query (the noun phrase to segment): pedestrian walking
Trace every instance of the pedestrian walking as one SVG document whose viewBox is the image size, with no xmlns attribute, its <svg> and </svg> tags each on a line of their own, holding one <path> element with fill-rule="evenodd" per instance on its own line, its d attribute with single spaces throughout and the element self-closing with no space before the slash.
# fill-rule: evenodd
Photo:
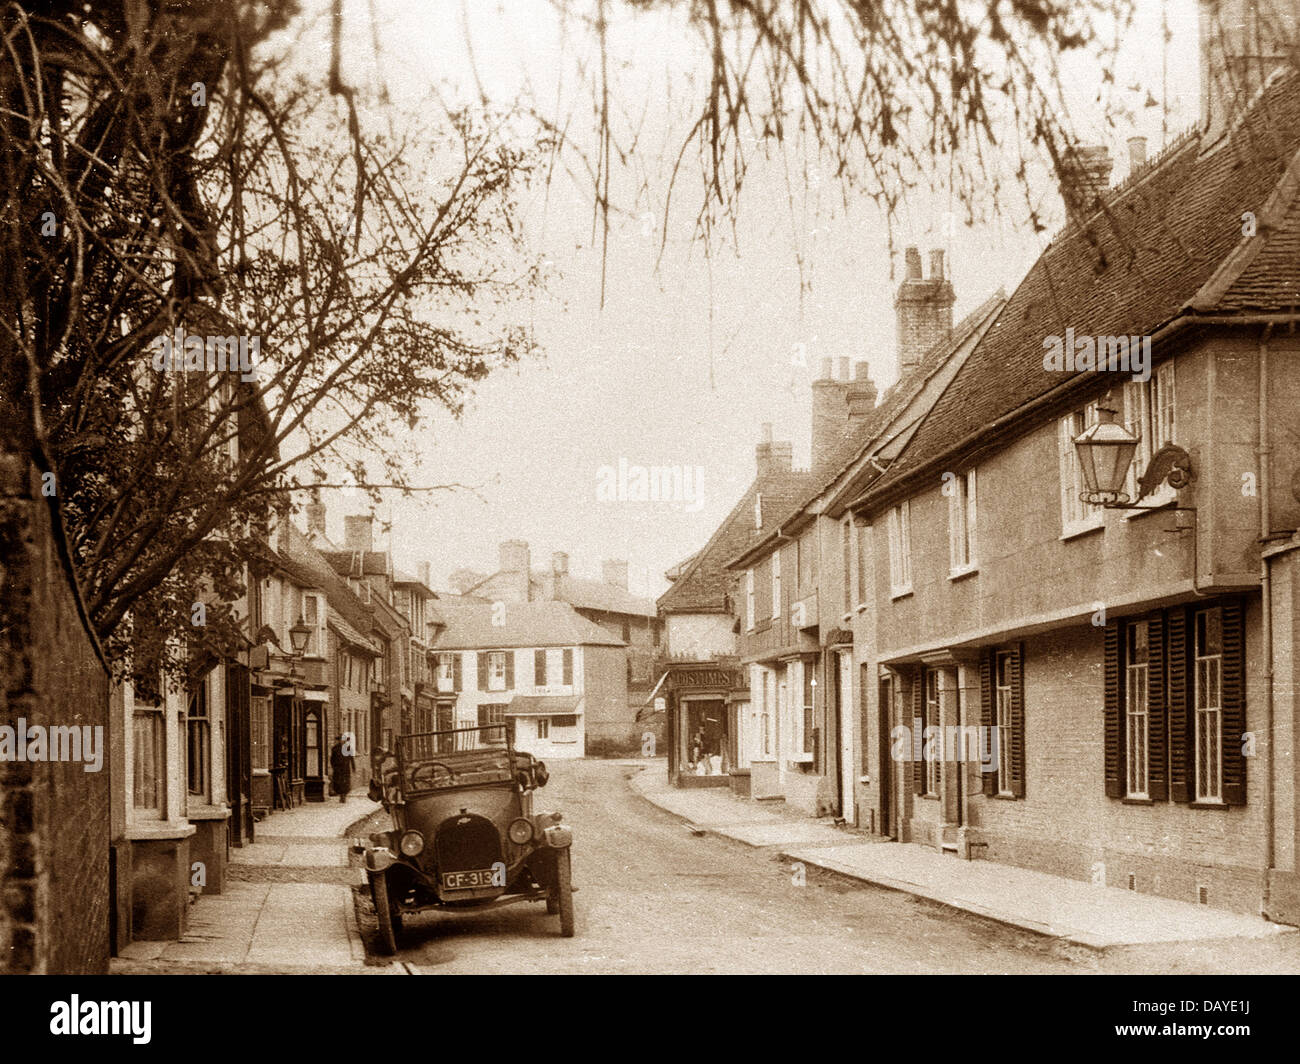
<svg viewBox="0 0 1300 1064">
<path fill-rule="evenodd" d="M 345 802 L 351 785 L 351 779 L 355 766 L 355 756 L 344 752 L 344 739 L 341 735 L 336 737 L 335 741 L 330 751 L 330 761 L 331 783 L 333 793 L 338 795 L 341 803 Z"/>
</svg>

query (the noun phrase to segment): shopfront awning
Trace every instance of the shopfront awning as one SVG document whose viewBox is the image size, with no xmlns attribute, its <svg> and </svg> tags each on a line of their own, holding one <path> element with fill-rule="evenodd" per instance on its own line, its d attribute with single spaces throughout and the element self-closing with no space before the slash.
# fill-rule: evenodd
<svg viewBox="0 0 1300 1064">
<path fill-rule="evenodd" d="M 581 712 L 581 698 L 574 696 L 557 696 L 515 695 L 505 709 L 505 716 L 541 716 L 572 715 Z"/>
</svg>

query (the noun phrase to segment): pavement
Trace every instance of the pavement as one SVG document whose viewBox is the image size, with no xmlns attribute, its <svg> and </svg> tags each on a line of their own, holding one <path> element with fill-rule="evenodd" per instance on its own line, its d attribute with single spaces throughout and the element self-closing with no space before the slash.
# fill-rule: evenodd
<svg viewBox="0 0 1300 1064">
<path fill-rule="evenodd" d="M 366 967 L 362 939 L 357 925 L 352 886 L 363 882 L 361 869 L 349 866 L 347 829 L 382 807 L 355 790 L 345 804 L 332 800 L 275 812 L 256 827 L 254 844 L 231 849 L 224 893 L 199 896 L 190 908 L 185 936 L 175 941 L 130 943 L 112 963 L 113 973 L 177 972 L 245 974 L 265 973 L 396 974 L 404 971 L 397 965 Z"/>
<path fill-rule="evenodd" d="M 1295 933 L 1297 929 L 1250 916 L 1066 878 L 989 861 L 966 861 L 921 845 L 880 840 L 790 811 L 780 802 L 759 802 L 735 796 L 727 789 L 676 789 L 669 785 L 662 763 L 648 763 L 628 781 L 631 788 L 649 802 L 687 821 L 693 831 L 729 838 L 754 847 L 776 848 L 781 857 L 961 910 L 1005 925 L 1095 951 L 1128 946 L 1268 938 Z"/>
</svg>

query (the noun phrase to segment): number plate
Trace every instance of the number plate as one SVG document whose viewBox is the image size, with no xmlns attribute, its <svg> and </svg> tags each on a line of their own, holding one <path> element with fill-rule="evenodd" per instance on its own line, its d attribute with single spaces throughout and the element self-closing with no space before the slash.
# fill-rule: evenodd
<svg viewBox="0 0 1300 1064">
<path fill-rule="evenodd" d="M 445 889 L 470 889 L 496 886 L 498 883 L 494 882 L 494 876 L 498 873 L 493 869 L 487 869 L 450 872 L 442 874 L 442 884 Z"/>
</svg>

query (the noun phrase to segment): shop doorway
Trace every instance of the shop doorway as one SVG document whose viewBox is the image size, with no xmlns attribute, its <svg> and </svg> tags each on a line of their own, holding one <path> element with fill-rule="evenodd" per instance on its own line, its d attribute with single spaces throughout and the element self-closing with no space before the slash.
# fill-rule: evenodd
<svg viewBox="0 0 1300 1064">
<path fill-rule="evenodd" d="M 727 708 L 723 699 L 688 699 L 685 703 L 685 724 L 681 754 L 684 775 L 715 776 L 726 774 L 730 768 L 727 717 Z"/>
</svg>

